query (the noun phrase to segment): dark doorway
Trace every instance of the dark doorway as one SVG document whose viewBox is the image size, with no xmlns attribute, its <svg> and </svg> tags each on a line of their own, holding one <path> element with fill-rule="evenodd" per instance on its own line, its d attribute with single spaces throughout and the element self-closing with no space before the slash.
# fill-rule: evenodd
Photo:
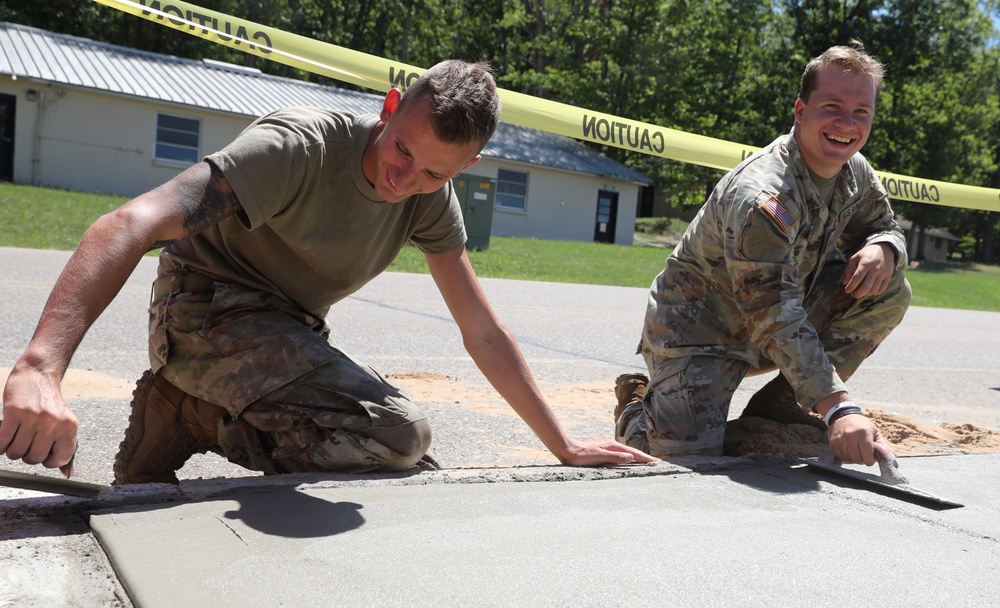
<svg viewBox="0 0 1000 608">
<path fill-rule="evenodd" d="M 615 230 L 618 205 L 618 193 L 604 190 L 599 190 L 598 197 L 594 241 L 604 243 L 615 243 Z"/>
<path fill-rule="evenodd" d="M 14 142 L 16 97 L 0 93 L 0 181 L 11 181 L 13 177 Z"/>
</svg>

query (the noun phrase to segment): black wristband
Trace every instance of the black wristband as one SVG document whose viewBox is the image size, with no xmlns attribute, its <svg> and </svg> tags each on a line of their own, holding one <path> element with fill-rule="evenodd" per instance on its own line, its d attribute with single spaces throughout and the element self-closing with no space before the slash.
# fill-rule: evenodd
<svg viewBox="0 0 1000 608">
<path fill-rule="evenodd" d="M 842 408 L 837 411 L 831 416 L 827 422 L 827 426 L 832 426 L 833 422 L 845 416 L 857 414 L 858 415 L 862 415 L 861 408 L 856 406 L 851 406 Z"/>
</svg>

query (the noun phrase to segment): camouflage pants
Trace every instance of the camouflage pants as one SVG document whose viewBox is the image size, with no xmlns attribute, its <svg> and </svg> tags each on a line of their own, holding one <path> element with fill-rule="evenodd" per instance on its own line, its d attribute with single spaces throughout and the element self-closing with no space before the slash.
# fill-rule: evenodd
<svg viewBox="0 0 1000 608">
<path fill-rule="evenodd" d="M 690 356 L 666 360 L 643 350 L 651 374 L 644 401 L 628 405 L 616 422 L 616 437 L 619 441 L 658 457 L 692 455 L 722 455 L 725 427 L 732 395 L 751 369 L 747 361 L 719 356 Z M 876 297 L 855 299 L 844 292 L 841 283 L 844 264 L 827 264 L 804 303 L 809 320 L 818 333 L 826 353 L 842 380 L 846 381 L 900 322 L 909 304 L 911 291 L 901 271 L 895 272 L 886 292 Z M 774 370 L 774 365 L 766 361 L 764 366 L 753 370 L 755 374 Z"/>
<path fill-rule="evenodd" d="M 183 391 L 219 407 L 218 450 L 236 464 L 267 473 L 314 471 L 358 472 L 407 469 L 420 461 L 431 445 L 430 423 L 414 405 L 370 368 L 360 365 L 329 340 L 329 329 L 324 320 L 308 313 L 271 294 L 213 281 L 194 273 L 180 272 L 159 277 L 154 283 L 150 314 L 150 357 L 153 370 Z"/>
</svg>

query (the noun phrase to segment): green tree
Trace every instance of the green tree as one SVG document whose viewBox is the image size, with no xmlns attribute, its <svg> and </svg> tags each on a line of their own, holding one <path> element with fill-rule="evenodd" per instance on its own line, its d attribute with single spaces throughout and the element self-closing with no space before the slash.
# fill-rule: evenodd
<svg viewBox="0 0 1000 608">
<path fill-rule="evenodd" d="M 793 121 L 792 110 L 801 69 L 797 61 L 788 59 L 788 20 L 768 2 L 756 0 L 673 0 L 665 3 L 654 51 L 649 55 L 646 69 L 653 75 L 656 89 L 645 115 L 649 122 L 694 133 L 762 147 L 790 129 Z M 722 174 L 717 170 L 647 157 L 633 156 L 632 163 L 646 174 L 656 179 L 657 187 L 674 206 L 700 207 Z"/>
<path fill-rule="evenodd" d="M 868 150 L 875 166 L 898 173 L 973 185 L 984 185 L 996 171 L 995 142 L 987 136 L 1000 119 L 997 95 L 997 53 L 987 44 L 995 32 L 991 19 L 974 0 L 944 0 L 931 3 L 913 0 L 898 0 L 888 4 L 888 11 L 876 17 L 875 42 L 887 67 L 885 90 L 878 113 L 880 117 L 876 136 Z M 913 222 L 920 235 L 916 258 L 923 259 L 923 231 L 930 227 L 956 227 L 962 225 L 969 211 L 929 204 L 901 201 L 893 203 L 897 210 Z"/>
<path fill-rule="evenodd" d="M 864 151 L 876 169 L 974 185 L 1000 186 L 1000 42 L 991 17 L 1000 18 L 1000 0 L 197 0 L 196 4 L 329 43 L 425 67 L 449 57 L 491 60 L 503 87 L 640 121 L 760 147 L 789 130 L 802 71 L 807 61 L 830 46 L 859 38 L 888 68 L 872 138 Z M 264 72 L 344 87 L 348 85 L 191 36 L 93 2 L 0 0 L 0 19 L 150 51 L 197 59 L 210 58 L 259 68 Z M 659 193 L 677 206 L 698 207 L 721 176 L 721 171 L 598 145 L 601 150 L 652 178 Z M 976 239 L 964 247 L 991 261 L 1000 255 L 997 215 L 894 200 L 894 206 L 919 226 L 945 227 Z"/>
</svg>

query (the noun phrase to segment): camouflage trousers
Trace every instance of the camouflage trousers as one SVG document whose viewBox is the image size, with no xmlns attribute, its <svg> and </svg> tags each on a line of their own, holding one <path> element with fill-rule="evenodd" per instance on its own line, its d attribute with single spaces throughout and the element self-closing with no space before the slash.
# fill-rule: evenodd
<svg viewBox="0 0 1000 608">
<path fill-rule="evenodd" d="M 726 422 L 733 394 L 746 376 L 773 371 L 775 366 L 766 360 L 759 368 L 753 368 L 743 359 L 696 355 L 666 360 L 642 349 L 651 378 L 643 401 L 630 404 L 616 422 L 616 438 L 621 442 L 657 457 L 692 455 L 722 455 Z M 826 354 L 842 380 L 846 382 L 902 319 L 911 298 L 910 288 L 901 271 L 895 272 L 885 292 L 877 297 L 856 299 L 845 293 L 841 285 L 844 264 L 827 264 L 804 303 L 809 320 L 818 333 Z"/>
<path fill-rule="evenodd" d="M 152 370 L 185 392 L 219 407 L 218 451 L 236 464 L 267 473 L 318 471 L 357 472 L 403 470 L 422 462 L 433 467 L 433 458 L 425 457 L 431 442 L 430 424 L 417 408 L 373 370 L 356 362 L 331 341 L 325 319 L 307 313 L 275 295 L 214 281 L 192 272 L 177 272 L 156 278 L 150 309 L 150 355 Z"/>
</svg>

